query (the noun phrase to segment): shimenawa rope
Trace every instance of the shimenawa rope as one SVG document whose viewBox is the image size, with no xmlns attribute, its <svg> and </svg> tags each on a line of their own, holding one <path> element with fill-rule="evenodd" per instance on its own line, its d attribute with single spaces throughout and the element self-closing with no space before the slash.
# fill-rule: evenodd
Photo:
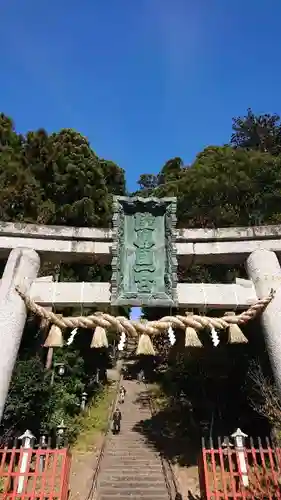
<svg viewBox="0 0 281 500">
<path fill-rule="evenodd" d="M 93 315 L 88 316 L 66 317 L 54 313 L 35 303 L 30 297 L 26 295 L 16 286 L 16 290 L 24 301 L 27 308 L 35 314 L 49 321 L 62 329 L 80 327 L 94 329 L 97 325 L 106 329 L 113 328 L 119 332 L 126 331 L 131 337 L 137 337 L 142 334 L 147 334 L 151 336 L 167 331 L 170 326 L 184 330 L 188 327 L 192 327 L 196 330 L 203 330 L 206 328 L 214 328 L 221 330 L 228 328 L 230 324 L 235 324 L 242 325 L 253 319 L 264 310 L 271 301 L 275 293 L 272 289 L 268 296 L 259 300 L 245 311 L 238 315 L 226 316 L 220 318 L 216 317 L 201 316 L 188 313 L 186 316 L 179 315 L 171 316 L 167 316 L 155 321 L 150 321 L 143 323 L 139 321 L 130 320 L 124 317 L 120 316 L 115 317 L 107 313 L 98 312 Z"/>
</svg>

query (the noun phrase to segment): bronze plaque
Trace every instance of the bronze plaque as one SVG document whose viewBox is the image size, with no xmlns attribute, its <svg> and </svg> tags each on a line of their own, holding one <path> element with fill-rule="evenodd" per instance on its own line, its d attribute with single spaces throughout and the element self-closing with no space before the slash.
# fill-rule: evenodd
<svg viewBox="0 0 281 500">
<path fill-rule="evenodd" d="M 151 306 L 158 307 L 177 306 L 177 262 L 175 241 L 176 217 L 176 198 L 143 198 L 115 197 L 114 202 L 113 226 L 115 235 L 115 240 L 113 246 L 111 296 L 111 305 Z"/>
</svg>

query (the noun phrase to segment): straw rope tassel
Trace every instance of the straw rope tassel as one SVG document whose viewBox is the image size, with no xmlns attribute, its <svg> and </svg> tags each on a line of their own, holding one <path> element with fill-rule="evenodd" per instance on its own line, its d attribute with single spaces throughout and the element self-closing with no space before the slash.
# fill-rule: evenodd
<svg viewBox="0 0 281 500">
<path fill-rule="evenodd" d="M 192 326 L 187 326 L 185 330 L 185 347 L 198 347 L 202 348 L 203 346 L 202 342 L 201 341 L 198 336 L 196 329 Z M 189 311 L 186 311 L 185 313 L 187 317 L 192 317 L 193 313 Z"/>
<path fill-rule="evenodd" d="M 141 334 L 139 338 L 138 344 L 136 352 L 137 355 L 151 355 L 155 356 L 155 350 L 153 346 L 152 342 L 148 334 Z"/>
<path fill-rule="evenodd" d="M 44 347 L 63 347 L 63 337 L 61 328 L 53 324 L 50 329 L 48 335 L 44 344 Z"/>
<path fill-rule="evenodd" d="M 248 339 L 246 338 L 238 324 L 234 323 L 230 323 L 228 329 L 228 342 L 231 344 L 235 344 L 248 343 Z M 225 312 L 224 316 L 230 316 L 234 317 L 236 312 L 232 312 L 228 311 L 230 312 Z"/>
<path fill-rule="evenodd" d="M 64 343 L 63 340 L 63 336 L 61 328 L 57 325 L 54 324 L 50 326 L 49 332 L 44 344 L 44 347 L 52 348 L 57 347 L 63 347 Z M 56 280 L 54 283 L 52 301 L 52 308 L 49 309 L 49 307 L 47 311 L 52 313 L 52 309 L 54 307 L 54 303 L 56 294 Z M 53 354 L 52 350 L 47 354 L 51 355 L 48 357 L 52 358 Z M 46 322 L 45 324 L 47 325 L 47 319 L 46 317 L 44 318 Z M 49 325 L 50 325 L 51 321 L 48 321 Z M 50 360 L 49 359 L 48 364 L 49 365 L 50 364 Z"/>
<path fill-rule="evenodd" d="M 94 331 L 90 347 L 93 348 L 99 348 L 108 347 L 108 341 L 105 329 L 103 327 L 97 326 Z"/>
<path fill-rule="evenodd" d="M 202 348 L 203 346 L 202 342 L 200 340 L 196 331 L 193 327 L 187 327 L 185 331 L 185 347 L 198 347 Z"/>
</svg>

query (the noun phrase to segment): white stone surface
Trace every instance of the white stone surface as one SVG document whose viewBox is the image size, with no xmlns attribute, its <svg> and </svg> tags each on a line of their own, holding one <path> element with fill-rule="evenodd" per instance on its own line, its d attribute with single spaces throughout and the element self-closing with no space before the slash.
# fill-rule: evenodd
<svg viewBox="0 0 281 500">
<path fill-rule="evenodd" d="M 27 293 L 29 293 L 30 286 L 36 277 L 38 273 L 40 265 L 40 259 L 38 255 L 34 250 L 19 248 L 14 250 L 10 253 L 2 278 L 0 288 L 0 343 L 1 347 L 0 366 L 0 420 L 1 420 L 12 374 L 22 336 L 27 314 L 25 305 L 23 301 L 15 290 L 15 286 L 19 286 Z"/>
<path fill-rule="evenodd" d="M 57 239 L 10 237 L 0 237 L 0 255 L 3 257 L 7 255 L 11 249 L 19 247 L 23 245 L 27 248 L 34 249 L 45 259 L 53 261 L 78 262 L 86 262 L 91 263 L 98 259 L 105 263 L 111 263 L 111 242 L 97 241 Z M 220 242 L 194 243 L 176 243 L 177 255 L 182 264 L 189 266 L 192 262 L 196 264 L 213 264 L 217 263 L 226 264 L 230 264 L 243 263 L 252 252 L 259 248 L 263 248 L 274 251 L 281 257 L 281 239 L 279 240 L 251 240 L 227 242 L 225 241 Z"/>
<path fill-rule="evenodd" d="M 104 262 L 111 262 L 111 243 L 99 241 L 77 240 L 40 238 L 18 237 L 14 237 L 0 236 L 0 256 L 6 256 L 11 249 L 20 247 L 24 244 L 25 248 L 33 249 L 42 255 L 43 258 L 53 261 L 58 261 L 62 260 L 66 262 L 71 262 L 79 260 L 81 262 L 93 262 L 97 257 L 99 258 L 103 257 Z"/>
<path fill-rule="evenodd" d="M 260 239 L 276 239 L 281 238 L 281 225 L 269 225 L 265 226 L 237 227 L 220 228 L 214 229 L 177 229 L 177 241 L 184 241 L 186 242 L 191 241 L 195 242 L 204 241 L 226 241 Z"/>
<path fill-rule="evenodd" d="M 63 260 L 69 262 L 77 261 L 91 263 L 97 258 L 106 264 L 111 262 L 111 247 L 113 239 L 113 231 L 106 229 L 38 225 L 30 224 L 0 223 L 0 256 L 6 256 L 11 249 L 22 246 L 36 250 L 45 259 L 56 261 Z M 233 228 L 205 229 L 185 229 L 177 230 L 177 253 L 180 263 L 185 266 L 189 266 L 193 263 L 202 264 L 214 263 L 230 264 L 243 263 L 252 252 L 259 248 L 275 251 L 281 258 L 281 226 L 261 226 L 246 228 L 241 227 Z"/>
<path fill-rule="evenodd" d="M 253 281 L 258 298 L 262 298 L 269 294 L 271 289 L 276 290 L 275 297 L 267 307 L 263 313 L 261 318 L 264 329 L 265 340 L 277 386 L 281 396 L 281 285 L 281 270 L 279 262 L 274 252 L 269 251 L 265 249 L 261 249 L 253 252 L 247 260 L 246 266 L 248 275 Z"/>
<path fill-rule="evenodd" d="M 281 238 L 279 239 L 268 239 L 262 240 L 258 239 L 254 240 L 244 240 L 222 241 L 208 242 L 204 243 L 198 242 L 200 243 L 195 242 L 193 246 L 194 258 L 194 262 L 198 264 L 213 264 L 217 263 L 226 264 L 236 264 L 243 263 L 251 253 L 258 249 L 265 249 L 276 252 L 281 257 Z M 186 244 L 176 244 L 179 245 L 188 245 Z M 183 255 L 183 250 L 181 252 Z"/>
<path fill-rule="evenodd" d="M 51 239 L 83 240 L 96 241 L 112 241 L 113 237 L 113 233 L 111 229 L 98 228 L 38 225 L 36 224 L 0 222 L 0 237 L 6 236 Z M 237 227 L 210 229 L 179 229 L 176 231 L 177 237 L 177 242 L 224 241 L 263 239 L 281 239 L 281 225 L 269 225 L 267 226 Z"/>
<path fill-rule="evenodd" d="M 107 240 L 112 241 L 113 235 L 112 230 L 108 229 L 91 228 L 83 227 L 55 226 L 34 224 L 2 222 L 0 220 L 0 236 L 8 236 L 19 237 L 53 239 L 83 240 L 102 241 Z"/>
<path fill-rule="evenodd" d="M 92 307 L 94 304 L 99 305 L 109 304 L 110 300 L 110 283 L 83 283 L 67 282 L 49 283 L 45 281 L 35 280 L 31 287 L 30 294 L 34 301 L 44 306 L 71 307 L 81 303 L 85 307 Z M 186 284 L 182 283 L 178 284 L 178 292 L 179 306 L 185 308 L 194 307 L 203 307 L 244 309 L 256 302 L 257 299 L 254 286 L 247 282 L 247 287 L 235 284 Z"/>
</svg>

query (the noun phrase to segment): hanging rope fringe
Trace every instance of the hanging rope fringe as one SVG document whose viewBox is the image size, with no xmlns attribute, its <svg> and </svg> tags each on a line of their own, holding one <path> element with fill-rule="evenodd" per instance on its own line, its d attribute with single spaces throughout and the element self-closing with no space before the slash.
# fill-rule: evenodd
<svg viewBox="0 0 281 500">
<path fill-rule="evenodd" d="M 108 341 L 105 329 L 103 327 L 97 326 L 93 334 L 92 341 L 90 347 L 93 348 L 99 348 L 108 347 Z"/>
<path fill-rule="evenodd" d="M 155 355 L 155 351 L 149 335 L 145 334 L 141 334 L 139 338 L 138 344 L 136 352 L 137 355 Z"/>
<path fill-rule="evenodd" d="M 212 325 L 210 333 L 211 335 L 211 339 L 214 347 L 217 347 L 219 345 L 220 341 L 219 336 L 217 332 L 213 326 Z"/>
<path fill-rule="evenodd" d="M 69 346 L 73 343 L 75 337 L 78 332 L 78 328 L 76 328 L 72 330 L 70 335 L 66 343 L 67 343 L 68 347 Z"/>
<path fill-rule="evenodd" d="M 219 318 L 195 315 L 182 316 L 180 315 L 163 317 L 159 320 L 142 323 L 139 321 L 133 321 L 121 316 L 115 317 L 109 314 L 99 312 L 94 315 L 74 317 L 64 317 L 47 310 L 34 302 L 31 298 L 27 296 L 17 287 L 16 289 L 30 311 L 39 316 L 47 319 L 52 323 L 62 329 L 79 327 L 84 328 L 94 328 L 98 326 L 105 328 L 114 328 L 118 331 L 124 331 L 132 337 L 137 337 L 142 334 L 153 335 L 167 331 L 170 326 L 184 330 L 188 327 L 192 327 L 196 330 L 202 330 L 207 327 L 211 329 L 213 327 L 217 330 L 223 330 L 228 328 L 230 324 L 234 324 L 243 325 L 261 313 L 271 301 L 274 295 L 273 289 L 268 297 L 259 300 L 247 310 L 238 315 L 226 316 Z"/>
<path fill-rule="evenodd" d="M 168 329 L 168 336 L 170 344 L 172 347 L 175 344 L 176 340 L 175 334 L 172 327 L 171 328 L 171 324 Z"/>
<path fill-rule="evenodd" d="M 202 348 L 203 346 L 202 342 L 200 340 L 196 331 L 193 327 L 187 327 L 185 331 L 185 347 L 198 347 Z"/>
<path fill-rule="evenodd" d="M 124 331 L 122 331 L 121 334 L 120 339 L 118 345 L 118 347 L 117 347 L 119 351 L 123 351 L 125 346 L 126 340 L 126 335 Z"/>
<path fill-rule="evenodd" d="M 235 344 L 248 343 L 248 339 L 246 338 L 238 324 L 233 323 L 229 325 L 228 330 L 228 342 L 232 344 Z M 225 312 L 225 317 L 230 316 L 234 317 L 235 313 L 233 312 Z"/>
<path fill-rule="evenodd" d="M 51 327 L 43 347 L 63 347 L 63 337 L 61 328 L 53 324 Z"/>
</svg>

